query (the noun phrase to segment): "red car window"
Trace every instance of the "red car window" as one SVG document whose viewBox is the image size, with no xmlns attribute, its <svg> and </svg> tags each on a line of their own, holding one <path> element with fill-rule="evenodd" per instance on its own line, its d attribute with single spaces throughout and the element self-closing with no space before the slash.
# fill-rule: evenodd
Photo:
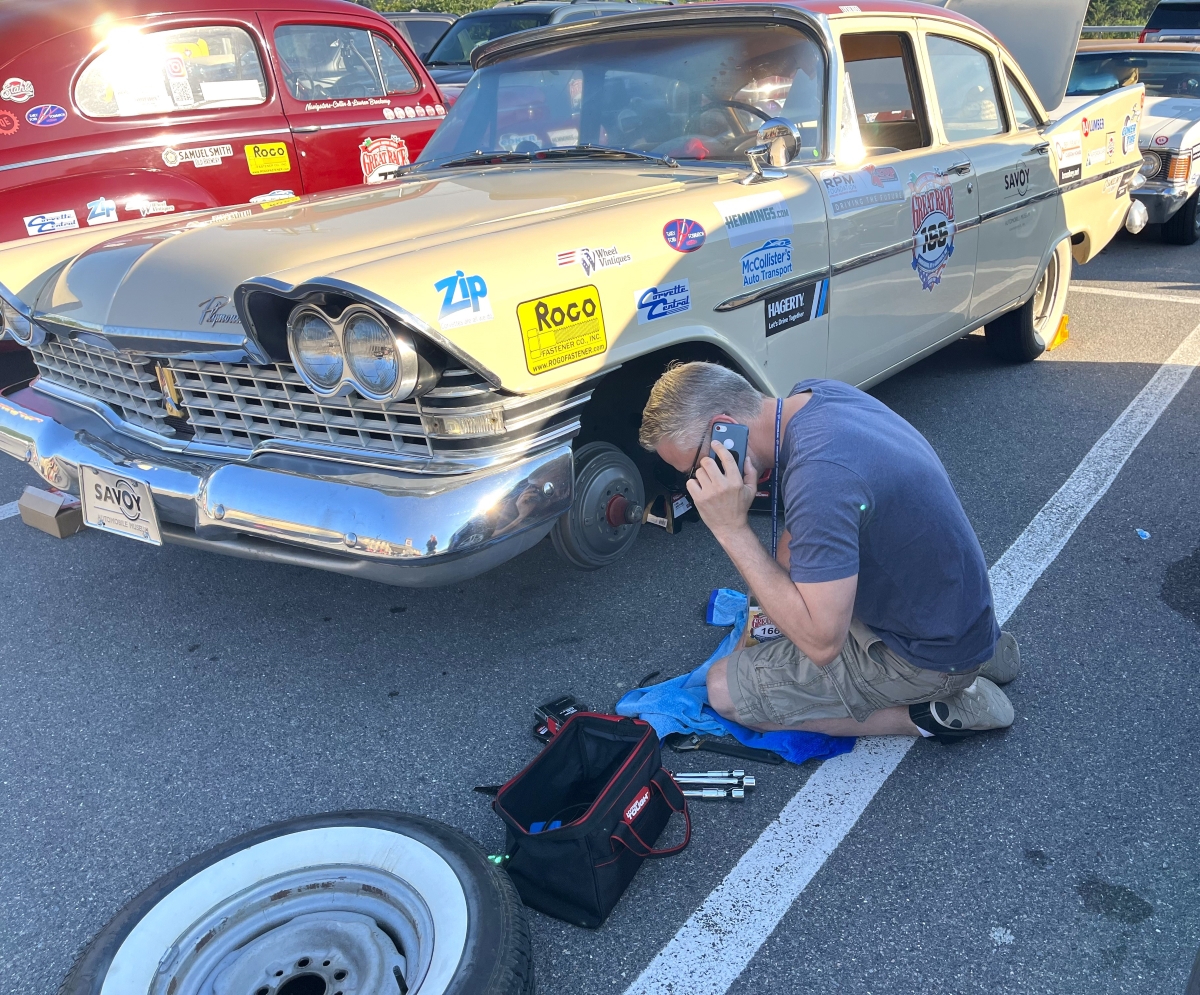
<svg viewBox="0 0 1200 995">
<path fill-rule="evenodd" d="M 328 24 L 292 24 L 280 26 L 275 33 L 275 42 L 287 88 L 295 99 L 309 102 L 379 97 L 391 94 L 412 93 L 420 88 L 416 77 L 392 46 L 383 37 L 364 29 Z"/>
<path fill-rule="evenodd" d="M 250 34 L 240 27 L 229 25 L 201 25 L 182 28 L 114 35 L 109 45 L 82 72 L 73 91 L 77 107 L 87 116 L 97 118 L 123 117 L 263 104 L 267 97 L 264 69 Z"/>
</svg>

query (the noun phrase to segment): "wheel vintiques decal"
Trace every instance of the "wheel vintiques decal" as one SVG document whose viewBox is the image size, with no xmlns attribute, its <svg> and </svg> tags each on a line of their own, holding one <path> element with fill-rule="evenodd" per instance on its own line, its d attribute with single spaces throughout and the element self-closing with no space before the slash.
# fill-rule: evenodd
<svg viewBox="0 0 1200 995">
<path fill-rule="evenodd" d="M 909 185 L 912 197 L 912 211 L 914 239 L 912 267 L 920 277 L 923 289 L 930 291 L 940 282 L 942 273 L 954 252 L 954 235 L 955 231 L 953 189 L 951 179 L 936 172 L 925 172 L 919 175 L 910 174 Z"/>
</svg>

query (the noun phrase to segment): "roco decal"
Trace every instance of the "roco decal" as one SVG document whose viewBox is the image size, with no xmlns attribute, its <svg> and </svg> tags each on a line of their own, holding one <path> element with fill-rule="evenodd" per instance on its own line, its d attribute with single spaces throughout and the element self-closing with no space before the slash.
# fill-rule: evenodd
<svg viewBox="0 0 1200 995">
<path fill-rule="evenodd" d="M 914 241 L 912 267 L 919 275 L 923 289 L 931 291 L 940 282 L 942 274 L 954 251 L 954 214 L 953 187 L 950 178 L 935 172 L 925 172 L 917 176 L 910 176 Z"/>
<path fill-rule="evenodd" d="M 34 94 L 34 86 L 32 82 L 18 77 L 11 77 L 6 79 L 0 89 L 0 99 L 17 103 L 24 103 L 33 98 Z"/>
<path fill-rule="evenodd" d="M 536 375 L 581 360 L 604 353 L 607 347 L 603 315 L 598 288 L 589 285 L 527 301 L 517 305 L 517 316 L 529 373 Z"/>
<path fill-rule="evenodd" d="M 466 276 L 461 269 L 454 274 L 434 283 L 434 289 L 442 293 L 443 298 L 439 313 L 439 322 L 442 330 L 492 320 L 494 316 L 485 280 L 479 275 Z"/>
<path fill-rule="evenodd" d="M 379 184 L 395 178 L 398 168 L 409 164 L 410 160 L 406 142 L 393 135 L 385 138 L 365 138 L 360 148 L 360 163 L 364 184 Z"/>
</svg>

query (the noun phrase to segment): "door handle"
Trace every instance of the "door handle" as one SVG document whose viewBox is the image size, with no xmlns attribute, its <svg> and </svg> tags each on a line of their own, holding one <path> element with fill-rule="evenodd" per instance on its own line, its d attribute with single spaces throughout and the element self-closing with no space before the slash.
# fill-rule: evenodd
<svg viewBox="0 0 1200 995">
<path fill-rule="evenodd" d="M 1040 155 L 1045 155 L 1048 153 L 1050 145 L 1049 141 L 1047 140 L 1034 145 L 1021 155 L 1023 156 Z"/>
<path fill-rule="evenodd" d="M 293 126 L 292 131 L 297 134 L 304 133 L 311 133 L 318 132 L 321 126 L 317 125 L 308 126 L 294 127 Z"/>
<path fill-rule="evenodd" d="M 943 175 L 948 175 L 952 174 L 961 175 L 965 175 L 971 172 L 972 168 L 972 163 L 968 160 L 956 163 L 950 166 L 945 169 Z"/>
</svg>

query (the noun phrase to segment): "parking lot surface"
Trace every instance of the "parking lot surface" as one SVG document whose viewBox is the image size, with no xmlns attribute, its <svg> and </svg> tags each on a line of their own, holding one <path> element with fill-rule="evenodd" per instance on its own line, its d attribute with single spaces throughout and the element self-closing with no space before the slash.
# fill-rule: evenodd
<svg viewBox="0 0 1200 995">
<path fill-rule="evenodd" d="M 581 574 L 560 563 L 548 541 L 483 577 L 448 588 L 413 591 L 167 547 L 156 549 L 95 531 L 56 541 L 10 517 L 0 521 L 0 643 L 4 715 L 0 734 L 0 991 L 53 992 L 85 943 L 131 895 L 183 859 L 245 830 L 294 815 L 352 808 L 397 808 L 448 821 L 498 853 L 503 827 L 473 786 L 506 780 L 538 750 L 530 733 L 532 705 L 566 689 L 603 710 L 652 670 L 669 678 L 702 662 L 725 633 L 702 622 L 708 591 L 740 582 L 707 529 L 694 524 L 675 537 L 647 527 L 629 557 L 608 570 Z M 1008 689 L 1019 717 L 1012 729 L 950 746 L 917 741 L 769 935 L 736 937 L 759 946 L 730 992 L 1182 993 L 1200 942 L 1200 747 L 1200 652 L 1200 376 L 1181 388 L 1007 621 L 1020 643 L 1027 673 Z M 1074 277 L 1069 342 L 1026 367 L 998 364 L 974 334 L 872 390 L 927 436 L 947 467 L 990 562 L 995 564 L 1200 321 L 1200 249 L 1160 245 L 1151 233 L 1120 238 Z M 817 764 L 757 769 L 760 786 L 744 804 L 695 804 L 693 843 L 680 857 L 647 863 L 604 928 L 589 933 L 531 912 L 540 992 L 611 993 L 631 986 L 816 771 Z M 24 465 L 0 461 L 0 509 L 37 478 Z M 668 755 L 667 766 L 699 770 L 718 763 Z M 646 976 L 636 990 L 671 992 L 670 985 Z"/>
</svg>

